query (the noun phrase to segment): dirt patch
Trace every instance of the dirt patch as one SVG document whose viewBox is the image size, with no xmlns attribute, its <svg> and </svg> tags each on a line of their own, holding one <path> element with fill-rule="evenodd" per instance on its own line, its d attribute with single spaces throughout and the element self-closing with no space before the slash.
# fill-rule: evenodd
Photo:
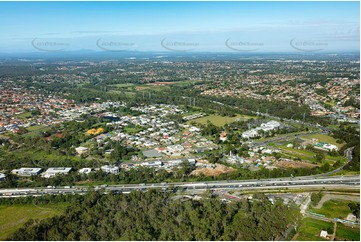
<svg viewBox="0 0 361 242">
<path fill-rule="evenodd" d="M 203 174 L 205 176 L 219 176 L 220 174 L 229 173 L 236 171 L 236 169 L 222 165 L 215 165 L 215 167 L 213 168 L 202 168 L 194 170 L 191 174 L 192 175 L 198 176 L 201 174 Z"/>
<path fill-rule="evenodd" d="M 138 91 L 141 91 L 145 89 L 145 87 L 137 86 L 134 88 Z"/>
<path fill-rule="evenodd" d="M 273 164 L 273 166 L 280 168 L 311 168 L 316 167 L 319 165 L 311 164 L 306 162 L 302 162 L 287 160 L 280 160 Z"/>
</svg>

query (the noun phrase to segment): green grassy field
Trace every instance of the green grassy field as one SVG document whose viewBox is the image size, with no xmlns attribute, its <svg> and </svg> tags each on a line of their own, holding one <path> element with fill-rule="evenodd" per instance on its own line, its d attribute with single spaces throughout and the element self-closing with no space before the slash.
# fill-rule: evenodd
<svg viewBox="0 0 361 242">
<path fill-rule="evenodd" d="M 68 204 L 60 203 L 59 204 L 45 205 L 34 205 L 30 204 L 24 205 L 0 205 L 0 240 L 5 240 L 10 234 L 14 232 L 26 223 L 29 219 L 44 219 L 56 216 L 62 214 Z"/>
<path fill-rule="evenodd" d="M 220 127 L 220 126 L 224 126 L 225 124 L 234 122 L 238 120 L 247 120 L 253 117 L 249 116 L 243 115 L 238 115 L 234 117 L 223 116 L 217 115 L 209 115 L 204 117 L 203 117 L 188 121 L 187 124 L 191 124 L 189 123 L 194 122 L 201 124 L 207 124 L 208 119 L 212 124 L 213 124 Z"/>
<path fill-rule="evenodd" d="M 28 136 L 33 137 L 38 135 L 42 132 L 44 132 L 49 130 L 52 128 L 42 125 L 33 125 L 35 126 L 30 126 L 26 128 L 29 132 L 29 133 L 24 134 L 24 136 Z"/>
<path fill-rule="evenodd" d="M 327 240 L 319 236 L 322 229 L 326 230 L 326 229 L 330 227 L 333 229 L 333 223 L 317 220 L 310 218 L 304 218 L 302 221 L 300 226 L 298 230 L 298 234 L 296 240 L 301 241 L 323 241 Z"/>
<path fill-rule="evenodd" d="M 330 136 L 322 134 L 314 134 L 310 135 L 302 136 L 299 138 L 310 139 L 314 139 L 312 138 L 318 139 L 318 142 L 324 142 L 335 145 L 340 148 L 341 146 L 342 148 L 343 144 L 338 144 L 334 138 Z"/>
<path fill-rule="evenodd" d="M 281 145 L 273 144 L 272 146 L 276 148 L 280 149 L 286 154 L 291 156 L 295 158 L 300 158 L 301 160 L 308 161 L 314 163 L 316 162 L 315 155 L 316 155 L 314 152 L 300 149 L 289 148 L 285 145 Z M 341 156 L 337 156 L 333 157 L 334 156 L 325 155 L 325 161 L 329 162 L 332 164 L 337 161 L 339 160 L 344 161 L 347 159 Z"/>
<path fill-rule="evenodd" d="M 331 175 L 332 176 L 348 175 L 357 175 L 361 173 L 358 171 L 352 171 L 342 170 L 338 172 Z"/>
<path fill-rule="evenodd" d="M 331 218 L 340 218 L 345 219 L 350 212 L 351 214 L 351 211 L 347 204 L 351 202 L 352 201 L 342 200 L 329 200 L 324 203 L 321 209 L 312 209 L 312 211 L 320 214 L 324 214 L 326 217 Z"/>
<path fill-rule="evenodd" d="M 353 227 L 346 226 L 340 223 L 337 224 L 336 235 L 336 240 L 356 241 L 360 241 L 360 231 L 359 227 Z"/>
<path fill-rule="evenodd" d="M 143 130 L 145 128 L 141 127 L 124 127 L 124 132 L 126 132 L 128 134 L 132 134 L 137 133 Z"/>
<path fill-rule="evenodd" d="M 15 116 L 16 118 L 25 119 L 28 117 L 32 117 L 32 116 L 31 112 L 23 112 L 25 113 L 21 113 Z"/>
</svg>

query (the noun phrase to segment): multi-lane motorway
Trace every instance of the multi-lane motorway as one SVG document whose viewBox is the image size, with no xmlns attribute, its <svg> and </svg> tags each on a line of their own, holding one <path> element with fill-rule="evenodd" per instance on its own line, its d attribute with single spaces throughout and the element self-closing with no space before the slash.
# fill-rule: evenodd
<svg viewBox="0 0 361 242">
<path fill-rule="evenodd" d="M 134 190 L 138 190 L 145 191 L 149 189 L 154 188 L 171 191 L 197 191 L 210 189 L 221 190 L 237 190 L 282 189 L 288 188 L 290 189 L 323 188 L 323 187 L 339 189 L 360 189 L 360 176 L 345 176 L 323 177 L 315 177 L 309 176 L 307 177 L 283 178 L 252 180 L 222 181 L 202 182 L 191 182 L 169 183 L 137 184 L 103 185 L 94 187 L 86 186 L 77 186 L 71 187 L 67 186 L 57 187 L 21 188 L 0 189 L 0 197 L 36 196 L 48 194 L 84 194 L 91 190 L 104 190 L 104 192 L 124 193 L 128 193 Z"/>
</svg>

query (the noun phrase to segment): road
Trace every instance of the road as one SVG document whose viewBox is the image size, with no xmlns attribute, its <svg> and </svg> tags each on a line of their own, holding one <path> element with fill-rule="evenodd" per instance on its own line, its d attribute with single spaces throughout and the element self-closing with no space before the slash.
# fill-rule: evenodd
<svg viewBox="0 0 361 242">
<path fill-rule="evenodd" d="M 225 181 L 199 182 L 158 183 L 148 184 L 137 184 L 103 185 L 94 187 L 86 186 L 62 187 L 58 187 L 18 188 L 0 189 L 0 197 L 36 196 L 39 196 L 49 194 L 84 194 L 91 190 L 104 190 L 104 192 L 123 193 L 128 193 L 135 190 L 145 191 L 149 189 L 156 188 L 164 190 L 170 190 L 174 192 L 181 191 L 204 191 L 209 189 L 218 190 L 254 190 L 277 189 L 294 189 L 315 188 L 320 189 L 324 188 L 347 189 L 359 189 L 360 183 L 360 176 L 335 176 L 333 177 L 308 177 L 286 178 L 265 179 L 259 180 Z"/>
<path fill-rule="evenodd" d="M 344 169 L 344 168 L 348 163 L 352 161 L 352 150 L 355 148 L 353 147 L 346 149 L 345 151 L 345 155 L 347 159 L 347 162 L 345 164 L 338 168 L 329 172 L 324 173 L 322 174 L 317 175 L 319 176 L 326 176 L 334 174 Z"/>
<path fill-rule="evenodd" d="M 252 141 L 253 144 L 261 145 L 265 145 L 276 141 L 289 140 L 291 139 L 289 138 L 296 138 L 302 136 L 316 134 L 321 133 L 318 131 L 313 131 L 311 132 L 304 132 L 296 134 L 292 133 L 283 135 L 281 136 L 277 136 L 272 138 L 268 138 L 265 140 L 257 141 L 259 140 Z"/>
</svg>

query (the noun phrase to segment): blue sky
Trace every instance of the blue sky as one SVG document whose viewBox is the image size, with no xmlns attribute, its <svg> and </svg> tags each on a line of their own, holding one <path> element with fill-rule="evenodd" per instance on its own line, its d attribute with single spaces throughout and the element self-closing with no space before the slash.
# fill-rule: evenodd
<svg viewBox="0 0 361 242">
<path fill-rule="evenodd" d="M 141 51 L 204 51 L 227 52 L 237 51 L 276 52 L 321 51 L 333 52 L 340 51 L 359 51 L 359 34 L 360 23 L 359 2 L 0 2 L 0 52 L 16 52 L 76 50 L 85 49 L 100 51 L 136 50 Z"/>
</svg>

